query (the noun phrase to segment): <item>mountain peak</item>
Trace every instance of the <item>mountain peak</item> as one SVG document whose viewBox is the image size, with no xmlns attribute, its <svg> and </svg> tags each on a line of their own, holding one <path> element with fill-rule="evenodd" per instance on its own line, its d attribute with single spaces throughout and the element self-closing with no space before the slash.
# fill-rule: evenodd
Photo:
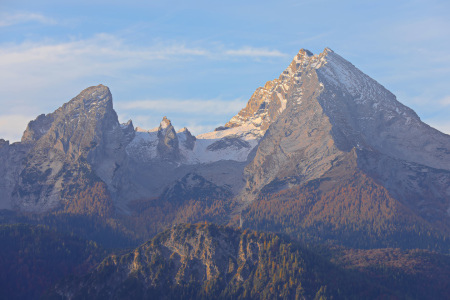
<svg viewBox="0 0 450 300">
<path fill-rule="evenodd" d="M 441 150 L 449 148 L 449 141 L 440 133 L 434 132 L 422 123 L 414 111 L 397 101 L 396 97 L 381 85 L 329 48 L 325 48 L 323 52 L 312 56 L 304 48 L 295 56 L 292 62 L 274 83 L 274 87 L 266 91 L 263 99 L 252 96 L 249 106 L 264 102 L 265 107 L 275 107 L 280 109 L 271 115 L 269 131 L 259 145 L 254 159 L 246 168 L 249 189 L 257 190 L 276 180 L 281 188 L 292 185 L 296 179 L 300 183 L 318 178 L 334 168 L 338 161 L 348 162 L 356 159 L 359 167 L 363 165 L 369 169 L 372 174 L 379 172 L 378 176 L 387 178 L 388 170 L 380 171 L 373 161 L 383 156 L 433 168 L 450 170 L 450 152 Z M 258 109 L 253 111 L 248 120 L 271 112 Z M 364 162 L 362 151 L 371 159 Z M 278 100 L 285 105 L 276 106 Z M 242 198 L 249 199 L 249 193 Z M 357 155 L 350 155 L 353 150 Z M 250 103 L 256 99 L 260 102 Z"/>
<path fill-rule="evenodd" d="M 176 132 L 169 119 L 165 115 L 162 120 L 158 129 L 157 138 L 158 136 L 158 141 L 157 150 L 160 157 L 166 160 L 171 160 L 176 161 L 179 157 L 179 145 L 178 138 Z"/>
<path fill-rule="evenodd" d="M 168 127 L 172 126 L 171 121 L 165 116 L 164 116 L 160 124 L 160 129 L 166 129 Z"/>
<path fill-rule="evenodd" d="M 237 127 L 245 125 L 252 125 L 260 129 L 262 136 L 268 128 L 285 109 L 290 96 L 294 91 L 299 79 L 298 71 L 312 66 L 315 68 L 321 67 L 326 61 L 321 57 L 325 55 L 314 55 L 311 51 L 302 48 L 293 59 L 291 63 L 282 73 L 279 78 L 268 82 L 262 87 L 258 88 L 252 96 L 244 109 L 243 109 L 224 126 L 227 128 Z M 332 51 L 327 48 L 323 52 Z"/>
<path fill-rule="evenodd" d="M 74 100 L 77 99 L 83 100 L 84 104 L 88 104 L 96 102 L 112 101 L 112 98 L 111 93 L 108 87 L 101 84 L 98 85 L 89 87 L 83 90 Z"/>
<path fill-rule="evenodd" d="M 22 142 L 35 142 L 48 132 L 55 121 L 59 118 L 77 121 L 80 117 L 82 115 L 94 122 L 94 121 L 98 120 L 100 115 L 109 115 L 112 123 L 113 124 L 117 123 L 117 116 L 113 110 L 112 97 L 109 88 L 101 84 L 89 87 L 80 92 L 75 98 L 64 104 L 54 112 L 46 115 L 44 114 L 39 115 L 35 120 L 30 121 L 22 137 Z"/>
<path fill-rule="evenodd" d="M 308 56 L 306 57 L 310 57 L 314 55 L 311 51 L 307 50 L 308 49 L 301 48 L 298 53 L 297 56 L 303 57 Z"/>
<path fill-rule="evenodd" d="M 316 57 L 325 55 L 330 53 L 334 53 L 334 52 L 331 48 L 327 47 L 326 46 L 322 52 L 323 53 L 315 54 L 307 49 L 301 48 L 297 54 L 296 56 L 299 57 L 312 57 L 316 56 Z"/>
<path fill-rule="evenodd" d="M 93 120 L 99 118 L 99 115 L 108 114 L 114 115 L 113 118 L 116 119 L 118 118 L 113 109 L 113 105 L 112 96 L 109 88 L 101 84 L 100 85 L 94 86 L 89 87 L 80 92 L 77 96 L 59 108 L 55 113 L 61 115 L 73 114 L 75 118 L 81 114 L 79 113 L 84 114 Z M 115 120 L 115 124 L 117 120 Z"/>
<path fill-rule="evenodd" d="M 129 119 L 126 123 L 120 124 L 123 125 L 124 127 L 133 126 L 133 123 L 131 119 Z"/>
<path fill-rule="evenodd" d="M 180 141 L 184 144 L 187 149 L 193 150 L 195 144 L 196 138 L 196 137 L 192 135 L 190 131 L 185 127 L 184 128 L 179 130 L 178 133 L 180 133 L 179 138 L 180 136 Z"/>
<path fill-rule="evenodd" d="M 12 196 L 22 209 L 33 211 L 44 211 L 52 209 L 61 204 L 61 200 L 67 201 L 68 190 L 72 188 L 83 189 L 83 176 L 90 176 L 94 168 L 86 168 L 71 177 L 71 181 L 66 180 L 65 175 L 68 171 L 79 167 L 81 161 L 90 163 L 99 160 L 107 155 L 106 151 L 114 146 L 107 144 L 116 136 L 123 136 L 117 115 L 113 108 L 112 96 L 107 86 L 101 85 L 89 87 L 85 89 L 75 97 L 52 113 L 38 116 L 34 121 L 30 121 L 21 141 L 32 147 L 26 157 L 25 168 L 21 171 L 19 179 Z M 43 174 L 40 181 L 31 181 L 27 179 L 37 176 L 35 170 L 39 170 Z"/>
</svg>

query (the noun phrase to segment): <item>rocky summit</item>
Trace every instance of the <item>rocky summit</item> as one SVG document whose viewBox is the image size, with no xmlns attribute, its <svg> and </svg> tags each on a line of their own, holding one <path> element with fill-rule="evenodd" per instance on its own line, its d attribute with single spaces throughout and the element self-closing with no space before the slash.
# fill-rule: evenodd
<svg viewBox="0 0 450 300">
<path fill-rule="evenodd" d="M 0 140 L 0 208 L 35 213 L 71 210 L 81 206 L 79 190 L 101 191 L 103 203 L 111 203 L 117 215 L 134 215 L 137 201 L 144 206 L 168 209 L 167 203 L 197 203 L 214 203 L 207 207 L 212 216 L 221 214 L 221 222 L 234 222 L 238 217 L 245 226 L 287 232 L 304 237 L 305 232 L 316 230 L 320 240 L 341 240 L 343 233 L 348 234 L 348 242 L 361 235 L 385 245 L 395 246 L 396 236 L 405 230 L 411 235 L 434 237 L 440 241 L 448 241 L 450 230 L 450 137 L 423 123 L 414 111 L 399 102 L 393 94 L 327 47 L 321 54 L 315 54 L 302 49 L 280 76 L 257 89 L 243 109 L 227 123 L 211 132 L 193 136 L 187 128 L 177 131 L 168 118 L 164 117 L 159 127 L 149 130 L 134 127 L 132 121 L 119 125 L 109 89 L 102 85 L 90 87 L 52 113 L 39 116 L 29 123 L 19 144 Z M 388 233 L 392 239 L 383 242 L 381 237 Z M 165 227 L 177 222 L 166 219 Z M 433 240 L 428 240 L 417 246 L 429 245 Z"/>
</svg>

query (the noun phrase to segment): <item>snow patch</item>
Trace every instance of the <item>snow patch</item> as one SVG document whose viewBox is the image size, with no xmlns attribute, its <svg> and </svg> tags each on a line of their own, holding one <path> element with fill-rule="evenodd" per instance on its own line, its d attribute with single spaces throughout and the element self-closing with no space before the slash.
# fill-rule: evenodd
<svg viewBox="0 0 450 300">
<path fill-rule="evenodd" d="M 253 124 L 244 124 L 244 125 L 227 129 L 228 130 L 214 131 L 196 136 L 195 146 L 193 150 L 186 149 L 184 146 L 180 147 L 181 154 L 184 158 L 184 164 L 210 163 L 222 160 L 246 161 L 248 156 L 251 151 L 258 143 L 263 133 L 258 127 Z M 215 143 L 227 139 L 237 139 L 248 144 L 250 147 L 238 147 L 232 144 L 230 146 L 213 150 L 209 147 Z"/>
<path fill-rule="evenodd" d="M 153 131 L 154 132 L 147 131 L 141 128 L 137 127 L 135 135 L 133 139 L 130 143 L 126 148 L 126 151 L 128 155 L 137 161 L 149 162 L 156 157 L 157 153 L 157 147 L 158 141 L 157 132 Z"/>
<path fill-rule="evenodd" d="M 179 150 L 182 157 L 180 163 L 190 165 L 195 164 L 210 163 L 222 160 L 230 160 L 242 162 L 246 161 L 249 154 L 258 143 L 264 133 L 258 125 L 245 123 L 244 125 L 220 131 L 215 131 L 203 134 L 197 136 L 192 150 L 186 147 L 185 142 L 187 137 L 186 135 L 188 130 L 184 128 L 177 132 L 177 136 L 179 140 Z M 145 130 L 141 128 L 136 128 L 136 133 L 134 138 L 126 149 L 127 154 L 132 158 L 138 161 L 142 161 L 148 163 L 157 158 L 157 149 L 158 141 L 157 130 Z"/>
</svg>

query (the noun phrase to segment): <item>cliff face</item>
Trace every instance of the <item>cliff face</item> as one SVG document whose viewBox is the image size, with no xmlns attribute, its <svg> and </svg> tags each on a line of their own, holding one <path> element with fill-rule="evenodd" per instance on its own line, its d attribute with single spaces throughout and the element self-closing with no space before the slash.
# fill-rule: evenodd
<svg viewBox="0 0 450 300">
<path fill-rule="evenodd" d="M 268 129 L 269 125 L 275 121 L 278 117 L 287 107 L 288 99 L 295 90 L 293 88 L 299 79 L 293 76 L 298 68 L 298 62 L 308 59 L 313 54 L 307 50 L 301 49 L 287 69 L 276 79 L 267 82 L 263 87 L 259 87 L 253 94 L 245 107 L 224 126 L 227 127 L 232 127 L 247 126 L 251 124 L 258 127 L 263 133 Z"/>
<path fill-rule="evenodd" d="M 9 144 L 9 142 L 2 139 L 0 141 L 0 209 L 13 209 L 18 207 L 12 200 L 12 195 L 20 173 L 22 169 L 22 164 L 26 156 L 32 145 L 19 143 Z"/>
<path fill-rule="evenodd" d="M 179 149 L 179 141 L 177 135 L 174 128 L 169 120 L 165 117 L 164 117 L 158 129 L 157 135 L 158 139 L 157 150 L 158 155 L 161 159 L 171 161 L 178 161 L 180 156 Z"/>
<path fill-rule="evenodd" d="M 257 150 L 254 158 L 246 168 L 245 173 L 247 177 L 247 190 L 245 194 L 249 199 L 270 183 L 276 181 L 284 184 L 279 189 L 285 188 L 290 184 L 300 184 L 320 177 L 327 171 L 332 168 L 335 163 L 346 158 L 346 153 L 337 146 L 331 134 L 333 127 L 328 117 L 317 99 L 323 91 L 323 86 L 319 80 L 314 68 L 311 64 L 309 56 L 301 56 L 305 60 L 297 72 L 291 67 L 287 70 L 292 77 L 289 95 L 287 99 L 286 108 L 269 127 Z"/>
</svg>

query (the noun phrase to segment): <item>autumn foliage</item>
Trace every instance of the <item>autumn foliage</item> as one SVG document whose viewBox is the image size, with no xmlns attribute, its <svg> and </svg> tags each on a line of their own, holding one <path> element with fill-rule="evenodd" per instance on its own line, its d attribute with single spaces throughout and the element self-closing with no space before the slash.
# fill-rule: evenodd
<svg viewBox="0 0 450 300">
<path fill-rule="evenodd" d="M 408 208 L 390 195 L 386 189 L 364 174 L 356 173 L 348 180 L 340 182 L 332 188 L 324 190 L 321 184 L 316 182 L 305 186 L 297 187 L 262 196 L 258 200 L 254 201 L 243 215 L 245 226 L 253 229 L 282 232 L 301 239 L 312 241 L 339 241 L 338 243 L 351 247 L 363 248 L 384 247 L 420 248 L 442 250 L 448 249 L 448 239 L 444 236 L 440 236 L 430 223 L 410 212 Z"/>
<path fill-rule="evenodd" d="M 205 221 L 219 223 L 225 223 L 227 220 L 226 216 L 230 213 L 231 207 L 231 203 L 225 199 L 214 199 L 208 198 L 200 199 L 181 199 L 175 202 L 158 199 L 145 199 L 133 202 L 130 206 L 133 211 L 132 215 L 122 217 L 121 221 L 129 228 L 131 228 L 141 236 L 147 238 L 151 238 L 156 234 L 176 224 L 185 223 L 193 223 Z"/>
</svg>

